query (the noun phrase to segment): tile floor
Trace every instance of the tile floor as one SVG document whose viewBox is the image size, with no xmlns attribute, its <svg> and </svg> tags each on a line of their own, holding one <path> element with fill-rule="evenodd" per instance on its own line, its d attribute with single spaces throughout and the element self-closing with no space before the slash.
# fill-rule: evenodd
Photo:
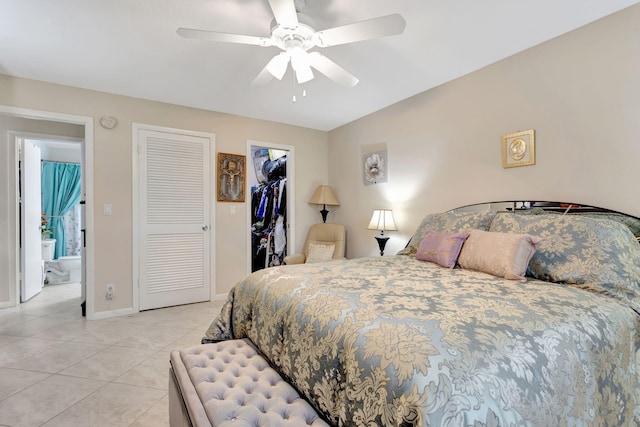
<svg viewBox="0 0 640 427">
<path fill-rule="evenodd" d="M 41 293 L 17 309 L 0 310 L 0 426 L 138 426 L 168 426 L 168 374 L 170 350 L 197 345 L 210 323 L 220 311 L 221 302 L 201 303 L 155 310 L 103 320 L 88 321 L 81 317 L 79 284 L 47 285 Z"/>
</svg>

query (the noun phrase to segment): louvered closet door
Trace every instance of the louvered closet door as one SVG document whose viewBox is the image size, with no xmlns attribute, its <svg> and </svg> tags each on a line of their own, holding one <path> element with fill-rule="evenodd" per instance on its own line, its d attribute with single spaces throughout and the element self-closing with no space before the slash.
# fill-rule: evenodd
<svg viewBox="0 0 640 427">
<path fill-rule="evenodd" d="M 141 223 L 139 306 L 140 310 L 177 305 L 210 300 L 210 193 L 210 138 L 145 130 L 140 130 L 139 138 L 140 154 L 140 205 Z"/>
</svg>

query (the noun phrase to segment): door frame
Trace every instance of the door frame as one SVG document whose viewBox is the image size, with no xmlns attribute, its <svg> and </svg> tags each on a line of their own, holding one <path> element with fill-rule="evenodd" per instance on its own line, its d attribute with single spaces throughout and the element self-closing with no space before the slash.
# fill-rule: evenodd
<svg viewBox="0 0 640 427">
<path fill-rule="evenodd" d="M 84 126 L 83 156 L 84 176 L 82 191 L 82 197 L 85 202 L 85 259 L 86 279 L 84 284 L 86 300 L 86 318 L 90 320 L 94 319 L 94 204 L 93 189 L 94 185 L 93 164 L 94 157 L 93 126 L 93 117 L 83 116 L 24 108 L 0 105 L 0 114 L 27 119 L 42 120 L 69 123 Z M 9 300 L 7 304 L 0 303 L 0 308 L 11 307 L 17 307 L 19 303 L 20 270 L 19 223 L 18 189 L 17 174 L 18 161 L 16 157 L 18 153 L 14 150 L 14 160 L 9 165 L 9 203 L 14 205 L 9 214 L 13 218 L 14 230 L 14 245 L 13 258 L 9 263 L 11 270 L 8 275 L 15 278 L 15 286 L 9 285 Z M 15 143 L 11 142 L 16 150 Z"/>
<path fill-rule="evenodd" d="M 81 152 L 83 151 L 82 147 L 83 139 L 79 138 L 64 136 L 49 134 L 44 134 L 31 132 L 15 131 L 8 131 L 8 139 L 9 143 L 13 142 L 15 144 L 16 156 L 16 161 L 19 161 L 19 149 L 20 142 L 31 140 L 47 142 L 54 142 L 77 143 Z M 20 218 L 18 218 L 18 238 L 20 242 L 20 235 L 23 231 L 20 225 Z M 23 281 L 24 275 L 19 269 L 18 274 L 19 279 Z M 83 176 L 85 173 L 85 167 L 83 163 L 81 166 L 81 172 Z M 82 262 L 85 262 L 86 255 L 82 255 Z M 16 164 L 16 174 L 19 172 L 19 166 Z M 17 301 L 20 305 L 20 295 L 17 295 Z M 18 213 L 19 211 L 19 202 L 16 198 L 16 203 L 18 203 Z M 22 269 L 20 259 L 18 264 Z M 86 193 L 84 189 L 82 189 L 82 194 Z M 84 179 L 81 180 L 81 185 L 83 185 Z M 19 256 L 22 257 L 19 247 Z M 18 286 L 18 291 L 21 292 L 20 286 Z M 16 180 L 18 176 L 16 175 Z"/>
<path fill-rule="evenodd" d="M 210 226 L 209 233 L 210 243 L 210 299 L 214 297 L 216 288 L 215 271 L 216 249 L 215 244 L 216 240 L 215 219 L 215 195 L 217 190 L 215 180 L 217 169 L 214 159 L 216 140 L 213 133 L 165 127 L 133 122 L 132 127 L 132 263 L 132 292 L 133 313 L 139 312 L 140 298 L 140 264 L 141 236 L 139 223 L 141 210 L 139 201 L 140 189 L 140 178 L 139 155 L 140 140 L 139 135 L 141 130 L 146 130 L 159 132 L 176 133 L 192 136 L 208 138 L 211 142 L 209 151 L 211 189 L 209 222 Z"/>
<path fill-rule="evenodd" d="M 286 145 L 254 140 L 247 140 L 246 150 L 247 156 L 246 168 L 253 167 L 251 156 L 252 148 L 264 148 L 288 151 L 287 160 L 287 215 L 288 219 L 287 224 L 287 254 L 295 254 L 296 245 L 295 244 L 295 190 L 295 147 L 291 145 Z M 247 258 L 246 263 L 247 271 L 247 275 L 252 273 L 251 234 L 250 230 L 252 218 L 251 194 L 247 191 L 246 213 L 247 217 L 246 224 Z M 247 183 L 248 190 L 251 183 Z"/>
</svg>

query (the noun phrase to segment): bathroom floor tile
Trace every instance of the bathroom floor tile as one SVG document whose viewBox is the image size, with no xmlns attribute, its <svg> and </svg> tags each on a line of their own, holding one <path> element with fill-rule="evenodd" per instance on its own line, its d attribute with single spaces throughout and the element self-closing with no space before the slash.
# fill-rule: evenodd
<svg viewBox="0 0 640 427">
<path fill-rule="evenodd" d="M 0 402 L 0 423 L 15 426 L 39 426 L 65 410 L 104 385 L 104 382 L 79 378 L 68 377 L 57 375 L 53 375 L 5 399 Z"/>
<path fill-rule="evenodd" d="M 70 426 L 79 427 L 109 427 L 128 426 L 154 406 L 167 395 L 167 391 L 122 384 L 110 383 L 58 415 L 45 424 L 46 427 L 66 427 Z"/>
</svg>

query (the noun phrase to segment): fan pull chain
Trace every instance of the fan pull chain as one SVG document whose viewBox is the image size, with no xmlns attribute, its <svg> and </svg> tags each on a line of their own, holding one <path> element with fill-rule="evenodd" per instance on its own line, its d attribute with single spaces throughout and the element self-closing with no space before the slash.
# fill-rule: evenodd
<svg viewBox="0 0 640 427">
<path fill-rule="evenodd" d="M 294 103 L 298 102 L 297 101 L 296 93 L 297 83 L 295 75 L 295 71 L 291 74 L 293 74 L 292 83 L 292 93 L 293 91 L 292 102 Z M 306 89 L 303 88 L 302 91 L 302 96 L 303 98 L 306 97 Z"/>
<path fill-rule="evenodd" d="M 295 70 L 292 70 L 292 90 L 293 94 L 292 101 L 294 103 L 296 103 L 297 99 L 296 98 L 296 74 Z"/>
</svg>

